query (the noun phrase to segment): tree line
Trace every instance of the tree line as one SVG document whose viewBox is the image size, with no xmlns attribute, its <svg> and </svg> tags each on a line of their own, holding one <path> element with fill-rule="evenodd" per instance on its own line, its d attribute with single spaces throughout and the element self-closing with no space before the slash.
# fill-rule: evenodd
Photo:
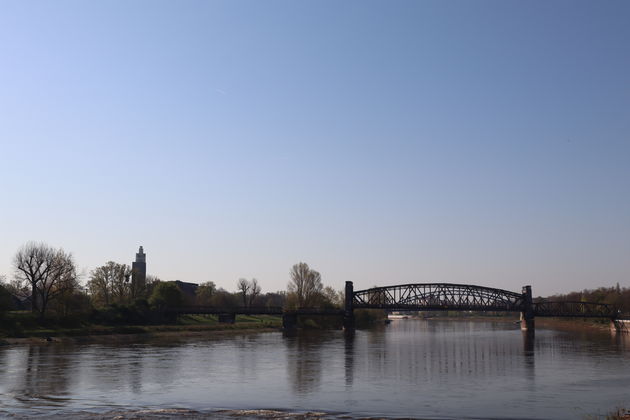
<svg viewBox="0 0 630 420">
<path fill-rule="evenodd" d="M 620 287 L 619 282 L 613 287 L 601 287 L 593 289 L 585 289 L 581 291 L 572 292 L 565 294 L 557 294 L 547 297 L 546 300 L 553 301 L 567 301 L 588 302 L 603 303 L 612 305 L 626 314 L 630 314 L 630 288 L 626 287 Z"/>
<path fill-rule="evenodd" d="M 235 293 L 218 287 L 211 281 L 200 283 L 193 294 L 183 292 L 176 282 L 166 282 L 155 276 L 149 275 L 144 278 L 134 273 L 129 265 L 110 261 L 90 272 L 85 286 L 81 285 L 77 267 L 72 254 L 46 244 L 30 242 L 21 247 L 16 253 L 13 260 L 14 274 L 11 282 L 0 276 L 0 313 L 13 309 L 28 307 L 42 320 L 47 316 L 65 317 L 73 315 L 91 313 L 100 316 L 113 308 L 118 318 L 153 311 L 159 311 L 169 307 L 198 305 L 226 309 L 241 307 L 281 307 L 291 309 L 307 307 L 332 308 L 343 306 L 343 293 L 323 285 L 320 273 L 301 262 L 292 267 L 289 274 L 290 280 L 285 291 L 263 293 L 259 281 L 254 278 L 250 280 L 243 278 L 237 280 Z"/>
</svg>

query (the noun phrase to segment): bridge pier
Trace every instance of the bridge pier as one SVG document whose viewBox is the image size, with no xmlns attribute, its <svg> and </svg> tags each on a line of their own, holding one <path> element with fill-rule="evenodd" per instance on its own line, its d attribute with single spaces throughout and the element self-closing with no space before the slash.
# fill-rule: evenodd
<svg viewBox="0 0 630 420">
<path fill-rule="evenodd" d="M 343 326 L 344 330 L 349 331 L 353 331 L 355 327 L 355 322 L 353 310 L 353 281 L 346 281 L 345 286 L 345 302 L 344 309 Z"/>
<path fill-rule="evenodd" d="M 610 329 L 612 333 L 622 333 L 629 334 L 630 332 L 630 320 L 615 319 L 611 319 L 610 325 Z"/>
<path fill-rule="evenodd" d="M 521 329 L 522 331 L 533 332 L 535 329 L 535 321 L 534 317 L 529 318 L 523 313 L 521 313 L 521 317 L 520 321 L 521 325 Z"/>
<path fill-rule="evenodd" d="M 297 329 L 298 321 L 298 314 L 294 312 L 285 312 L 282 316 L 283 329 L 286 330 L 293 330 Z"/>
<path fill-rule="evenodd" d="M 218 322 L 221 323 L 225 323 L 234 324 L 236 315 L 235 313 L 222 313 L 218 315 Z"/>
<path fill-rule="evenodd" d="M 520 315 L 521 325 L 521 331 L 534 331 L 535 327 L 532 292 L 530 285 L 524 286 L 522 290 L 524 303 L 523 310 Z"/>
</svg>

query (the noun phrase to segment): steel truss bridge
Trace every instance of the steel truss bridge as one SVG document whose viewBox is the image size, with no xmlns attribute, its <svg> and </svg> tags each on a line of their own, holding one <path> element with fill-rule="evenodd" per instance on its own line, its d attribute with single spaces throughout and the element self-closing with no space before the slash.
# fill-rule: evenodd
<svg viewBox="0 0 630 420">
<path fill-rule="evenodd" d="M 619 314 L 616 308 L 611 305 L 591 302 L 545 301 L 532 301 L 530 286 L 524 287 L 522 293 L 474 285 L 443 283 L 421 283 L 419 284 L 408 284 L 374 288 L 353 292 L 352 309 L 383 309 L 389 311 L 485 311 L 518 312 L 526 314 L 530 317 L 570 317 L 617 318 Z"/>
<path fill-rule="evenodd" d="M 354 309 L 381 309 L 387 311 L 460 311 L 521 312 L 521 330 L 534 330 L 534 317 L 608 318 L 614 321 L 622 320 L 618 309 L 611 305 L 593 302 L 584 302 L 533 300 L 531 286 L 525 286 L 521 293 L 481 286 L 462 284 L 440 283 L 419 283 L 379 287 L 358 291 L 353 291 L 353 283 L 348 281 L 345 286 L 345 302 L 344 309 L 301 308 L 293 310 L 288 310 L 281 307 L 255 307 L 223 308 L 204 306 L 190 306 L 165 309 L 165 313 L 172 316 L 188 314 L 219 314 L 219 322 L 234 322 L 237 314 L 250 315 L 282 315 L 283 325 L 287 330 L 297 327 L 299 316 L 343 316 L 344 328 L 354 329 Z"/>
</svg>

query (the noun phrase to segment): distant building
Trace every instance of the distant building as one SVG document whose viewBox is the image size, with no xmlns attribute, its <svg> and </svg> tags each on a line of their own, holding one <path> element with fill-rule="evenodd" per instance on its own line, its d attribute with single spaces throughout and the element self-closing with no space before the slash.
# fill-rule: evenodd
<svg viewBox="0 0 630 420">
<path fill-rule="evenodd" d="M 146 255 L 143 250 L 143 246 L 140 246 L 135 260 L 132 264 L 132 273 L 131 277 L 132 281 L 132 296 L 136 290 L 137 291 L 144 290 L 146 286 Z M 183 282 L 179 280 L 172 281 L 179 289 L 182 293 L 185 303 L 190 305 L 195 303 L 196 291 L 199 285 L 195 283 L 191 283 Z"/>
<path fill-rule="evenodd" d="M 132 281 L 131 286 L 132 290 L 131 293 L 133 298 L 141 296 L 146 287 L 146 256 L 143 250 L 143 246 L 139 246 L 139 251 L 136 255 L 136 260 L 132 264 Z"/>
<path fill-rule="evenodd" d="M 199 285 L 194 283 L 183 282 L 179 280 L 175 280 L 177 281 L 173 281 L 182 293 L 185 303 L 190 305 L 195 303 L 196 292 Z"/>
</svg>

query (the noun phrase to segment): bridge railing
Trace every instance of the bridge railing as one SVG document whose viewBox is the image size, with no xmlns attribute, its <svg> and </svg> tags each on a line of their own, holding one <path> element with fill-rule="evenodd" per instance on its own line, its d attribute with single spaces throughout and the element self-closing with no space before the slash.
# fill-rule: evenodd
<svg viewBox="0 0 630 420">
<path fill-rule="evenodd" d="M 253 315 L 257 314 L 260 315 L 268 314 L 275 315 L 282 314 L 285 310 L 281 307 L 219 307 L 195 305 L 190 306 L 172 307 L 166 308 L 165 312 L 169 313 L 182 314 L 221 314 L 230 313 L 248 315 Z"/>
<path fill-rule="evenodd" d="M 252 315 L 281 315 L 286 313 L 290 314 L 305 315 L 343 315 L 343 309 L 331 308 L 308 307 L 292 309 L 287 309 L 278 306 L 268 307 L 234 307 L 228 308 L 224 307 L 198 306 L 191 306 L 171 307 L 164 310 L 168 313 L 181 315 L 190 314 L 190 315 L 197 314 L 229 314 Z"/>
<path fill-rule="evenodd" d="M 446 304 L 437 304 L 417 305 L 413 304 L 409 305 L 405 304 L 355 304 L 353 309 L 380 309 L 390 311 L 467 311 L 490 312 L 517 312 L 521 311 L 520 307 L 516 307 L 512 305 L 472 305 L 460 304 L 454 305 L 444 303 Z"/>
</svg>

